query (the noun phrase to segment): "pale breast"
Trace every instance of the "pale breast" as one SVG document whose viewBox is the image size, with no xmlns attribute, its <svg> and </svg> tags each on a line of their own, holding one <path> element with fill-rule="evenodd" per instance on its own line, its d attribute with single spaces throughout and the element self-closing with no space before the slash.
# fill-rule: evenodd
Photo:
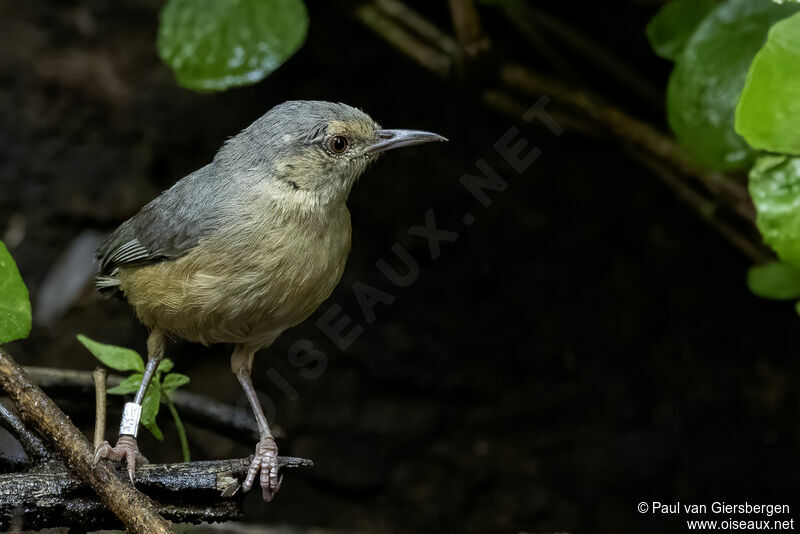
<svg viewBox="0 0 800 534">
<path fill-rule="evenodd" d="M 225 232 L 218 232 L 203 241 L 188 254 L 178 259 L 138 268 L 124 269 L 120 274 L 121 288 L 142 322 L 152 328 L 159 327 L 178 337 L 206 344 L 222 342 L 251 344 L 255 349 L 267 346 L 284 330 L 304 320 L 329 296 L 340 280 L 349 253 L 351 236 L 349 213 L 343 205 L 341 210 L 327 214 L 323 221 L 310 217 L 292 217 L 255 224 L 242 224 Z"/>
</svg>

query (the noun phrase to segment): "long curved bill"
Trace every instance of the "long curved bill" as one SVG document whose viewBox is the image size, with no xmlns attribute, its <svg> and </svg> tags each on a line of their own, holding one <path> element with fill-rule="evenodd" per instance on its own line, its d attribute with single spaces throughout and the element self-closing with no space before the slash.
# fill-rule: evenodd
<svg viewBox="0 0 800 534">
<path fill-rule="evenodd" d="M 379 135 L 379 141 L 365 148 L 362 154 L 378 153 L 393 149 L 410 146 L 433 142 L 444 142 L 448 141 L 445 137 L 431 132 L 415 130 L 393 129 L 382 129 L 378 131 Z"/>
</svg>

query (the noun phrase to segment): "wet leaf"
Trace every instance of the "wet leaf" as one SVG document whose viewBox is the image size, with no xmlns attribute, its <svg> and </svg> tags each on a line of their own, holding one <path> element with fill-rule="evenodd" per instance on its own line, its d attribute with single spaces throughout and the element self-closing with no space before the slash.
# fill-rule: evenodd
<svg viewBox="0 0 800 534">
<path fill-rule="evenodd" d="M 31 328 L 31 307 L 27 288 L 23 281 L 15 263 L 4 243 L 0 240 L 0 344 L 25 338 L 29 335 Z"/>
<path fill-rule="evenodd" d="M 135 373 L 121 381 L 118 385 L 108 389 L 106 393 L 120 395 L 135 393 L 138 389 L 143 378 L 143 373 Z"/>
<path fill-rule="evenodd" d="M 747 280 L 749 289 L 756 295 L 765 298 L 780 300 L 786 300 L 800 298 L 800 268 L 783 262 L 772 262 L 767 264 L 752 267 L 749 271 Z"/>
<path fill-rule="evenodd" d="M 772 24 L 795 13 L 798 5 L 779 5 L 769 2 L 746 0 L 728 0 L 717 7 L 700 23 L 682 51 L 676 58 L 676 66 L 670 78 L 667 91 L 667 113 L 669 123 L 680 143 L 696 161 L 707 168 L 725 170 L 742 168 L 750 164 L 755 152 L 734 129 L 736 105 L 742 90 L 751 61 L 766 39 L 767 33 Z"/>
<path fill-rule="evenodd" d="M 232 87 L 256 83 L 271 73 L 296 52 L 304 42 L 308 26 L 308 16 L 304 3 L 300 0 L 170 0 L 162 11 L 157 44 L 160 57 L 173 69 L 179 83 L 186 88 L 204 91 L 223 90 Z"/>
<path fill-rule="evenodd" d="M 161 392 L 158 377 L 155 377 L 148 388 L 143 401 L 142 405 L 141 422 L 159 441 L 163 441 L 163 434 L 157 425 L 156 420 L 160 405 Z"/>
<path fill-rule="evenodd" d="M 141 357 L 134 351 L 130 349 L 113 345 L 105 344 L 95 341 L 81 334 L 76 337 L 97 359 L 110 368 L 120 371 L 144 371 L 144 363 Z"/>
<path fill-rule="evenodd" d="M 736 109 L 736 131 L 745 138 L 752 147 L 768 151 L 800 155 L 800 79 L 797 75 L 797 70 L 800 65 L 800 13 L 774 24 L 769 31 L 766 43 L 756 55 L 750 67 L 744 87 Z"/>
<path fill-rule="evenodd" d="M 646 34 L 652 48 L 658 55 L 667 59 L 674 60 L 683 49 L 686 43 L 692 35 L 699 24 L 714 7 L 718 5 L 717 0 L 672 0 L 663 6 L 659 12 L 652 18 L 646 29 Z"/>
<path fill-rule="evenodd" d="M 758 159 L 751 170 L 749 177 L 749 191 L 755 205 L 757 213 L 756 223 L 766 243 L 771 246 L 782 260 L 788 263 L 800 266 L 800 158 L 784 156 L 766 156 Z"/>
<path fill-rule="evenodd" d="M 164 373 L 168 373 L 175 366 L 172 360 L 168 358 L 164 358 L 159 364 L 157 368 L 157 372 Z"/>
<path fill-rule="evenodd" d="M 176 373 L 170 373 L 164 377 L 162 384 L 162 390 L 168 393 L 173 391 L 178 388 L 190 382 L 190 378 L 184 374 Z"/>
</svg>

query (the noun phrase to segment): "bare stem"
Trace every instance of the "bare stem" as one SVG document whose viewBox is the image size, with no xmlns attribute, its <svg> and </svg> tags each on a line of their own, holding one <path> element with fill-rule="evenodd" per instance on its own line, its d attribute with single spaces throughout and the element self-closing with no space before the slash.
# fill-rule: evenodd
<svg viewBox="0 0 800 534">
<path fill-rule="evenodd" d="M 361 4 L 355 10 L 355 16 L 365 25 L 384 37 L 387 42 L 424 67 L 443 77 L 447 77 L 452 69 L 454 61 L 450 55 L 443 52 L 434 45 L 419 37 L 393 19 L 373 4 Z"/>
<path fill-rule="evenodd" d="M 450 0 L 450 9 L 455 31 L 463 56 L 468 59 L 473 59 L 490 48 L 490 41 L 484 34 L 481 27 L 479 16 L 472 0 Z"/>
<path fill-rule="evenodd" d="M 92 374 L 95 386 L 96 414 L 94 438 L 93 442 L 95 449 L 105 438 L 106 414 L 107 409 L 106 382 L 108 374 L 106 368 L 97 367 Z"/>
</svg>

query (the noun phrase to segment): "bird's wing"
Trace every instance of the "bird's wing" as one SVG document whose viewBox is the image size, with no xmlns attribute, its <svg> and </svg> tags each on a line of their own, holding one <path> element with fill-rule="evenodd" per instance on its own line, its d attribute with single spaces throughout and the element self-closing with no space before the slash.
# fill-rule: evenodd
<svg viewBox="0 0 800 534">
<path fill-rule="evenodd" d="M 96 281 L 99 290 L 113 289 L 120 284 L 115 274 L 120 266 L 142 265 L 179 258 L 193 248 L 201 238 L 217 227 L 224 182 L 217 177 L 212 163 L 185 177 L 144 207 L 135 215 L 123 223 L 102 242 L 95 253 L 100 264 Z"/>
</svg>

